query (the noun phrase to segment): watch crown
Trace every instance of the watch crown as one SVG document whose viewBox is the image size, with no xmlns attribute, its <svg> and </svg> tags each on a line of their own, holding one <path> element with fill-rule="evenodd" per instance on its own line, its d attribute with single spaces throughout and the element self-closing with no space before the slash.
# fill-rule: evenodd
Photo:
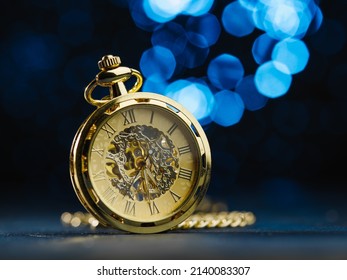
<svg viewBox="0 0 347 280">
<path fill-rule="evenodd" d="M 101 60 L 98 62 L 98 66 L 100 70 L 105 70 L 112 69 L 118 67 L 121 63 L 120 57 L 111 55 L 105 55 L 107 56 L 103 56 Z"/>
</svg>

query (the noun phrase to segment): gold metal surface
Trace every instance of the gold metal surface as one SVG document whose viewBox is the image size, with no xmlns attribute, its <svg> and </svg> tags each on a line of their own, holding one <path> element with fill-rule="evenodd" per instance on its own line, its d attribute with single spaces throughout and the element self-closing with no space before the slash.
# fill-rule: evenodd
<svg viewBox="0 0 347 280">
<path fill-rule="evenodd" d="M 197 213 L 192 215 L 184 221 L 177 226 L 178 229 L 203 228 L 210 228 L 243 227 L 255 224 L 256 218 L 252 212 L 245 212 L 233 211 L 231 212 L 221 212 L 201 213 Z"/>
<path fill-rule="evenodd" d="M 94 106 L 99 107 L 107 103 L 112 99 L 120 95 L 125 95 L 136 92 L 140 89 L 143 83 L 143 79 L 141 73 L 134 69 L 120 66 L 121 61 L 119 57 L 108 55 L 102 58 L 98 63 L 98 65 L 101 71 L 97 74 L 95 79 L 85 88 L 84 95 L 87 102 Z M 100 100 L 94 99 L 92 96 L 93 91 L 97 86 L 108 87 L 110 93 Z M 124 84 L 125 81 L 129 80 L 133 76 L 137 79 L 131 89 L 127 90 Z"/>
<path fill-rule="evenodd" d="M 77 133 L 72 144 L 70 160 L 70 174 L 74 189 L 81 203 L 100 224 L 131 232 L 144 233 L 151 233 L 165 231 L 177 226 L 185 220 L 194 212 L 206 193 L 210 179 L 211 165 L 211 154 L 207 138 L 202 128 L 194 116 L 179 104 L 164 96 L 152 93 L 136 92 L 142 86 L 142 75 L 136 70 L 120 66 L 120 58 L 105 55 L 99 63 L 101 71 L 85 90 L 85 98 L 91 104 L 98 107 L 83 123 Z M 100 100 L 94 99 L 92 93 L 96 86 L 109 87 L 109 94 Z M 132 88 L 127 90 L 123 83 L 132 76 L 136 76 L 136 81 Z M 82 219 L 74 216 L 74 223 L 77 227 Z"/>
<path fill-rule="evenodd" d="M 109 69 L 115 68 L 119 66 L 121 64 L 121 60 L 120 57 L 111 55 L 105 55 L 107 56 L 103 56 L 102 59 L 98 62 L 98 66 L 100 70 L 105 71 Z"/>
</svg>

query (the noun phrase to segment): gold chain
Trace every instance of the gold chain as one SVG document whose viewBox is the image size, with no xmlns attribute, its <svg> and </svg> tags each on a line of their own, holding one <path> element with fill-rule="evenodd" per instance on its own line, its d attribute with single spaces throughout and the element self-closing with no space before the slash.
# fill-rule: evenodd
<svg viewBox="0 0 347 280">
<path fill-rule="evenodd" d="M 209 196 L 206 196 L 196 210 L 196 212 L 174 228 L 172 229 L 189 229 L 196 228 L 194 229 L 210 228 L 223 228 L 230 227 L 228 228 L 243 227 L 253 225 L 256 221 L 256 217 L 252 212 L 240 211 L 228 211 L 228 207 L 225 203 L 212 201 Z M 65 225 L 74 227 L 87 226 L 94 228 L 98 227 L 100 225 L 98 220 L 92 215 L 90 213 L 78 211 L 74 213 L 64 212 L 61 216 L 61 222 Z"/>
<path fill-rule="evenodd" d="M 173 229 L 209 228 L 242 227 L 248 226 L 254 224 L 256 220 L 255 215 L 251 212 L 242 212 L 234 211 L 230 212 L 222 211 L 223 212 L 207 213 L 202 212 L 194 214 Z M 93 216 L 89 213 L 77 212 L 73 213 L 65 212 L 61 216 L 61 220 L 63 224 L 68 225 L 73 227 L 88 226 L 95 228 L 99 225 L 99 221 Z"/>
<path fill-rule="evenodd" d="M 251 212 L 242 212 L 235 211 L 231 212 L 226 212 L 206 213 L 202 213 L 204 212 L 194 214 L 184 221 L 177 226 L 178 229 L 203 228 L 218 228 L 233 227 L 231 228 L 238 227 L 243 227 L 254 224 L 256 220 L 255 215 Z"/>
</svg>

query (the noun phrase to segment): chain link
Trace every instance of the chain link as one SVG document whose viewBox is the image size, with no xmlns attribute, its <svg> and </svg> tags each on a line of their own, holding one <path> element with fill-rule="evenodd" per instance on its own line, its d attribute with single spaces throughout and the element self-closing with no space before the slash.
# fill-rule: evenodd
<svg viewBox="0 0 347 280">
<path fill-rule="evenodd" d="M 234 211 L 230 212 L 200 213 L 194 214 L 176 227 L 179 229 L 204 228 L 218 228 L 233 227 L 231 228 L 238 227 L 243 227 L 254 224 L 256 220 L 255 215 L 251 212 L 243 212 Z"/>
</svg>

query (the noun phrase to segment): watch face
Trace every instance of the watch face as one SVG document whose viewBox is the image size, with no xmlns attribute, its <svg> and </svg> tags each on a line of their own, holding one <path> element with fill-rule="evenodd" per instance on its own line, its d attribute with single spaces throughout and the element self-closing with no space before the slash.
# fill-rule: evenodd
<svg viewBox="0 0 347 280">
<path fill-rule="evenodd" d="M 198 203 L 202 195 L 206 191 L 208 167 L 206 163 L 207 147 L 202 144 L 203 140 L 196 127 L 184 113 L 165 102 L 135 101 L 131 100 L 118 103 L 118 105 L 105 110 L 101 117 L 89 127 L 89 144 L 84 146 L 84 181 L 87 189 L 81 191 L 89 194 L 93 203 L 89 203 L 89 207 L 100 216 L 105 219 L 107 224 L 115 222 L 118 226 L 126 224 L 136 227 L 151 227 L 167 223 L 189 212 L 192 205 Z"/>
</svg>

